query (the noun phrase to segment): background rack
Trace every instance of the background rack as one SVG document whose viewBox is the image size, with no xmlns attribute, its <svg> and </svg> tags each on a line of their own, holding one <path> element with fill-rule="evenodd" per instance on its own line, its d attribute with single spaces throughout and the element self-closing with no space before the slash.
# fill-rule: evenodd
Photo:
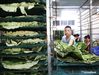
<svg viewBox="0 0 99 75">
<path fill-rule="evenodd" d="M 43 74 L 47 75 L 47 64 L 48 66 L 47 61 L 47 46 L 46 37 L 47 39 L 46 30 L 46 8 L 45 10 L 46 5 L 46 1 L 44 0 L 13 0 L 15 1 L 11 0 L 1 0 L 0 3 L 0 5 L 9 5 L 9 6 L 14 3 L 18 3 L 19 4 L 23 2 L 28 3 L 35 3 L 35 6 L 29 10 L 28 11 L 26 7 L 25 6 L 24 10 L 26 13 L 27 14 L 23 14 L 19 8 L 20 7 L 18 7 L 16 12 L 9 12 L 9 11 L 7 12 L 3 10 L 1 9 L 3 8 L 0 8 L 0 12 L 3 14 L 0 14 L 0 23 L 11 22 L 9 23 L 14 22 L 31 22 L 35 21 L 43 23 L 45 23 L 45 25 L 33 26 L 30 27 L 26 26 L 28 27 L 23 27 L 12 29 L 6 29 L 0 26 L 0 68 L 1 75 L 12 75 L 10 74 L 17 75 L 35 75 L 33 74 L 40 75 L 45 75 Z M 12 59 L 16 60 L 17 57 L 17 59 L 21 58 L 22 60 L 23 56 L 25 58 L 31 57 L 35 57 L 39 55 L 44 55 L 46 56 L 46 60 L 43 60 L 39 61 L 37 65 L 40 66 L 38 69 L 32 69 L 32 68 L 24 70 L 25 69 L 20 70 L 12 69 L 8 69 L 4 68 L 4 67 L 1 63 L 2 63 L 2 59 L 11 60 Z M 45 42 L 43 43 L 38 43 L 34 44 L 34 43 L 22 45 L 8 47 L 5 45 L 5 41 L 6 39 L 10 40 L 10 39 L 14 40 L 18 39 L 22 40 L 20 39 L 32 39 L 34 38 L 39 38 L 45 40 Z M 22 48 L 26 49 L 25 48 L 29 49 L 34 47 L 38 46 L 40 46 L 38 47 L 44 46 L 40 52 L 24 53 L 14 54 L 5 54 L 1 52 L 6 48 L 6 49 L 9 48 Z M 6 32 L 13 31 L 11 32 L 18 31 L 22 31 L 20 30 L 25 31 L 30 31 L 41 32 L 37 35 L 33 36 L 13 36 L 15 37 L 9 36 L 3 36 L 4 32 Z"/>
<path fill-rule="evenodd" d="M 82 39 L 85 35 L 89 34 L 91 37 L 91 45 L 92 47 L 92 43 L 93 39 L 92 41 L 93 37 L 95 39 L 97 39 L 92 36 L 97 35 L 98 35 L 98 31 L 96 34 L 95 32 L 95 30 L 99 30 L 98 27 L 99 29 L 98 25 L 99 27 L 98 23 L 98 19 L 99 17 L 96 17 L 95 14 L 99 13 L 94 11 L 94 13 L 92 13 L 92 12 L 96 5 L 97 6 L 99 5 L 98 1 L 99 2 L 98 0 L 87 0 L 83 1 L 81 5 L 79 4 L 78 3 L 79 7 L 78 8 L 75 6 L 75 2 L 77 6 L 77 3 L 76 1 L 72 2 L 72 0 L 70 1 L 60 0 L 62 1 L 56 0 L 48 0 L 47 3 L 47 12 L 48 10 L 47 14 L 48 18 L 47 16 L 47 21 L 48 27 L 46 28 L 50 28 L 47 30 L 49 31 L 48 34 L 48 40 L 49 38 L 48 44 L 49 42 L 48 47 L 48 69 L 49 75 L 92 75 L 97 74 L 97 75 L 99 74 L 98 70 L 99 72 L 98 66 L 99 68 L 99 62 L 94 63 L 92 64 L 76 63 L 72 63 L 61 61 L 58 60 L 55 53 L 53 52 L 54 50 L 53 46 L 53 42 L 55 39 L 55 35 L 57 38 L 57 34 L 56 36 L 54 30 L 55 26 L 53 25 L 53 21 L 57 21 L 57 17 L 60 13 L 59 11 L 62 9 L 66 9 L 64 8 L 68 9 L 78 9 L 79 12 L 79 20 L 80 26 L 79 24 L 79 29 L 77 29 L 77 31 L 74 32 L 77 33 L 75 32 L 80 33 Z M 62 34 L 61 30 L 58 35 L 59 39 L 60 39 L 60 35 L 62 35 Z M 74 7 L 72 8 L 72 5 L 74 2 Z M 97 26 L 97 28 L 93 28 L 95 27 L 93 26 Z M 86 31 L 88 32 L 83 34 L 83 32 L 86 32 Z M 52 53 L 55 55 L 50 55 Z M 57 22 L 55 23 L 56 25 L 57 26 Z M 65 5 L 67 4 L 67 8 Z M 71 6 L 70 8 L 68 6 Z M 85 20 L 86 22 L 83 21 Z M 92 73 L 89 72 L 91 71 Z M 96 21 L 96 25 L 95 24 Z M 57 27 L 56 28 L 57 31 Z M 95 34 L 93 34 L 94 32 Z M 81 0 L 80 1 L 81 3 Z M 93 21 L 95 22 L 92 22 Z M 98 37 L 99 39 L 99 36 Z"/>
</svg>

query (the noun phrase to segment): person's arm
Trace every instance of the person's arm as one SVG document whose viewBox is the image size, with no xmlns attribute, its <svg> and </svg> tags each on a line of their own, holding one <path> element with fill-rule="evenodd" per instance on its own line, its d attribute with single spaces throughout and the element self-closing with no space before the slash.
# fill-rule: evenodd
<svg viewBox="0 0 99 75">
<path fill-rule="evenodd" d="M 69 46 L 73 45 L 74 44 L 74 40 L 70 40 L 69 42 Z"/>
<path fill-rule="evenodd" d="M 75 37 L 71 35 L 70 40 L 68 45 L 70 45 L 68 46 L 74 45 L 75 38 L 73 38 Z"/>
</svg>

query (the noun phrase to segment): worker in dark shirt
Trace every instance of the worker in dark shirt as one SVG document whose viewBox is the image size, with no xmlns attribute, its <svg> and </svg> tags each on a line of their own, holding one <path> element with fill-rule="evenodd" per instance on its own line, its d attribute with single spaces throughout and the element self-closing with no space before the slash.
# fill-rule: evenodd
<svg viewBox="0 0 99 75">
<path fill-rule="evenodd" d="M 86 35 L 84 38 L 84 41 L 87 47 L 86 50 L 90 52 L 90 35 Z"/>
<path fill-rule="evenodd" d="M 77 43 L 82 41 L 81 40 L 79 34 L 74 34 L 75 40 L 75 45 L 79 44 Z"/>
</svg>

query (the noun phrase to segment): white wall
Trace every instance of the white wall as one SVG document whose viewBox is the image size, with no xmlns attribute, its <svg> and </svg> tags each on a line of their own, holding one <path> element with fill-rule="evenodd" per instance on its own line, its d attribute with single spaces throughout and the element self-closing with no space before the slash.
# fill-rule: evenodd
<svg viewBox="0 0 99 75">
<path fill-rule="evenodd" d="M 79 15 L 78 9 L 62 9 L 60 14 L 61 15 L 57 17 L 57 20 L 75 20 L 75 25 L 70 25 L 71 27 L 74 31 L 74 33 L 76 29 L 77 31 L 79 24 L 79 18 L 77 17 L 79 17 L 78 13 Z M 67 25 L 62 26 L 64 25 L 60 26 L 62 25 L 59 26 L 55 27 L 57 26 L 53 27 L 55 31 L 56 30 L 64 30 L 64 27 Z"/>
</svg>

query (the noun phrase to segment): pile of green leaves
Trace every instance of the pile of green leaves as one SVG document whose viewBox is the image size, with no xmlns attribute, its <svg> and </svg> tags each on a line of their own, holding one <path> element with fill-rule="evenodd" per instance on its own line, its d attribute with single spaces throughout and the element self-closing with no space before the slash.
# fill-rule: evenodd
<svg viewBox="0 0 99 75">
<path fill-rule="evenodd" d="M 69 46 L 66 44 L 60 41 L 55 41 L 54 48 L 54 49 L 57 53 L 63 57 L 67 55 L 67 54 L 71 52 L 76 48 L 73 46 Z"/>
<path fill-rule="evenodd" d="M 63 60 L 61 61 L 72 62 L 79 62 L 88 63 L 92 63 L 98 61 L 99 61 L 99 57 L 95 55 L 91 54 L 87 51 L 86 50 L 85 51 L 86 47 L 85 43 L 81 42 L 80 42 L 75 46 L 70 46 L 65 43 L 62 43 L 64 42 L 57 40 L 59 41 L 55 41 L 54 44 L 54 50 L 57 54 L 58 59 Z"/>
</svg>

